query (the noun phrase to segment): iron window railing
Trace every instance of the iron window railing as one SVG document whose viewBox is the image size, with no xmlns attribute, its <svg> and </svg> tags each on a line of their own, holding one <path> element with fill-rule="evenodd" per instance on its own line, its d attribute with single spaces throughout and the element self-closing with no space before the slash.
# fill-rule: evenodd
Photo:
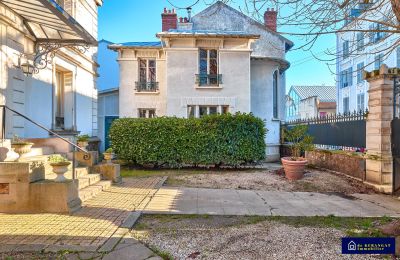
<svg viewBox="0 0 400 260">
<path fill-rule="evenodd" d="M 199 86 L 217 86 L 220 84 L 222 84 L 222 74 L 196 74 L 196 84 Z"/>
<path fill-rule="evenodd" d="M 135 87 L 136 92 L 155 92 L 159 91 L 159 83 L 157 82 L 136 82 L 136 89 Z"/>
</svg>

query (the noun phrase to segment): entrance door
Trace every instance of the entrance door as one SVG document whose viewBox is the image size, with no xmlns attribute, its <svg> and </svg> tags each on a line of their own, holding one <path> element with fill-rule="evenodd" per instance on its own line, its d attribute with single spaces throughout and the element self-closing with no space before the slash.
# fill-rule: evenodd
<svg viewBox="0 0 400 260">
<path fill-rule="evenodd" d="M 109 148 L 110 146 L 109 136 L 109 131 L 113 121 L 119 118 L 118 116 L 105 116 L 105 124 L 104 122 L 105 133 L 104 131 L 105 135 L 104 139 L 105 145 L 105 150 Z"/>
</svg>

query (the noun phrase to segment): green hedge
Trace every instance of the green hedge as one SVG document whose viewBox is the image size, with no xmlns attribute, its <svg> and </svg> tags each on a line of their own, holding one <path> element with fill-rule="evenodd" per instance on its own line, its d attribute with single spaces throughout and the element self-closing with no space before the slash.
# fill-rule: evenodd
<svg viewBox="0 0 400 260">
<path fill-rule="evenodd" d="M 171 167 L 179 167 L 183 165 L 223 165 L 236 166 L 261 160 L 265 158 L 265 151 L 266 147 L 265 140 L 266 131 L 264 122 L 250 114 L 238 114 L 215 115 L 198 118 L 187 119 L 171 117 L 151 118 L 153 119 L 127 118 L 115 120 L 111 127 L 109 135 L 112 147 L 119 158 L 134 164 L 143 165 L 151 164 L 157 166 L 167 165 Z"/>
</svg>

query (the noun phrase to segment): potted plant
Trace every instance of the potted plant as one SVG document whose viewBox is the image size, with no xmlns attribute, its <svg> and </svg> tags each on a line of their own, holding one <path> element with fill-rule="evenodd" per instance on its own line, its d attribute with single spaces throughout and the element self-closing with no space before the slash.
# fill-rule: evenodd
<svg viewBox="0 0 400 260">
<path fill-rule="evenodd" d="M 84 135 L 78 135 L 77 138 L 77 145 L 81 148 L 86 149 L 87 145 L 88 147 L 88 142 L 90 138 L 88 134 L 87 136 L 86 134 Z"/>
<path fill-rule="evenodd" d="M 11 148 L 13 148 L 14 152 L 15 152 L 20 156 L 15 160 L 18 161 L 21 159 L 22 155 L 30 152 L 32 147 L 34 144 L 35 143 L 27 142 L 21 139 L 16 135 L 14 135 L 12 140 L 11 143 Z"/>
<path fill-rule="evenodd" d="M 283 136 L 285 141 L 289 143 L 289 145 L 291 152 L 291 156 L 281 158 L 286 178 L 290 180 L 297 180 L 303 178 L 305 168 L 307 164 L 307 160 L 301 156 L 302 151 L 306 151 L 314 149 L 312 144 L 313 138 L 307 134 L 308 126 L 304 125 L 298 125 L 288 129 L 283 129 Z"/>
<path fill-rule="evenodd" d="M 114 153 L 112 148 L 108 148 L 103 154 L 104 158 L 107 162 L 107 163 L 111 163 L 111 161 L 114 157 L 115 154 Z"/>
<path fill-rule="evenodd" d="M 66 180 L 65 176 L 64 175 L 68 170 L 68 166 L 69 166 L 71 162 L 70 162 L 64 157 L 60 155 L 53 155 L 48 157 L 48 160 L 53 169 L 53 172 L 58 175 L 57 176 L 54 180 L 56 182 L 62 182 Z"/>
</svg>

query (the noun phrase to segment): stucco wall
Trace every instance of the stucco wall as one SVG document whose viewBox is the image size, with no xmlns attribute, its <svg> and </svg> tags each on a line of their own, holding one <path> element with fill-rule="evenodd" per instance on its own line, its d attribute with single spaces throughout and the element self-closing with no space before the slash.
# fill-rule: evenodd
<svg viewBox="0 0 400 260">
<path fill-rule="evenodd" d="M 172 116 L 187 117 L 187 105 L 229 105 L 231 114 L 238 111 L 250 113 L 250 53 L 239 51 L 223 51 L 219 52 L 219 72 L 222 76 L 223 84 L 218 88 L 211 88 L 199 87 L 195 82 L 196 78 L 195 75 L 199 73 L 198 64 L 198 49 L 191 50 L 167 50 L 167 80 L 168 84 L 167 97 L 167 115 Z"/>
<path fill-rule="evenodd" d="M 158 58 L 158 50 L 148 50 L 141 52 L 136 52 L 128 50 L 122 50 L 118 60 L 120 67 L 120 94 L 119 105 L 120 117 L 131 117 L 135 118 L 138 117 L 138 108 L 156 108 L 156 116 L 164 116 L 166 113 L 166 89 L 165 56 Z M 135 90 L 135 82 L 139 81 L 138 74 L 139 71 L 138 66 L 138 57 L 156 59 L 157 81 L 159 84 L 159 92 L 153 93 L 137 93 Z"/>
</svg>

